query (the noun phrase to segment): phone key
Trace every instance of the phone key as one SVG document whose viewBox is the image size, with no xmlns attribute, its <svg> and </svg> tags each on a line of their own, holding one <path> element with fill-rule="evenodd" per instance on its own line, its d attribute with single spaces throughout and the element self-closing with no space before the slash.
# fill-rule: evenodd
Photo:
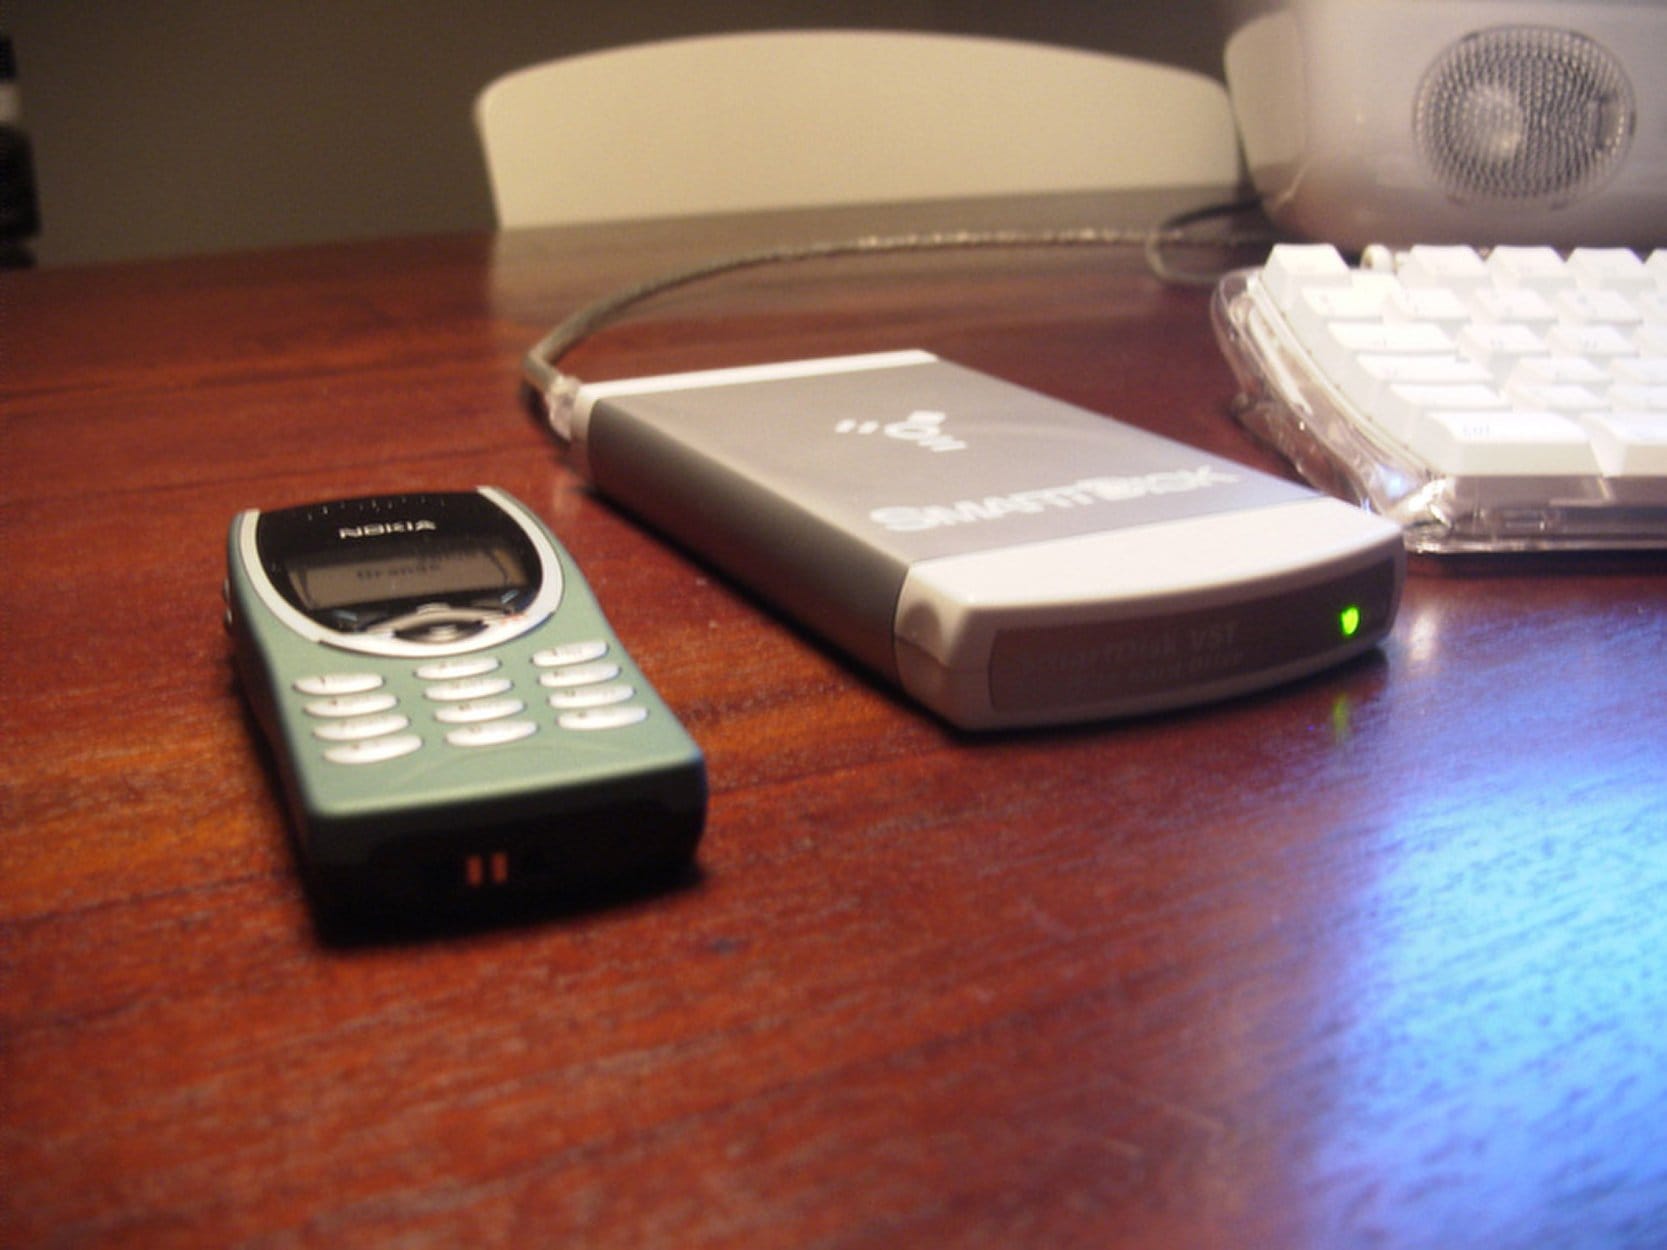
<svg viewBox="0 0 1667 1250">
<path fill-rule="evenodd" d="M 398 705 L 398 698 L 392 694 L 383 692 L 332 696 L 311 701 L 304 705 L 304 711 L 309 715 L 317 718 L 342 719 L 375 714 L 388 711 Z"/>
<path fill-rule="evenodd" d="M 392 736 L 373 738 L 334 746 L 324 752 L 324 758 L 334 763 L 348 765 L 362 765 L 383 762 L 409 754 L 420 749 L 424 742 L 416 734 L 401 734 Z"/>
<path fill-rule="evenodd" d="M 488 721 L 504 719 L 517 715 L 525 709 L 524 703 L 517 698 L 505 697 L 469 701 L 447 704 L 436 710 L 434 716 L 439 723 L 454 725 L 473 724 Z"/>
<path fill-rule="evenodd" d="M 556 710 L 575 710 L 612 705 L 630 700 L 635 694 L 634 688 L 626 684 L 608 684 L 556 690 L 549 697 L 549 705 Z"/>
<path fill-rule="evenodd" d="M 511 743 L 531 736 L 538 729 L 534 722 L 523 720 L 498 720 L 463 726 L 447 733 L 446 742 L 454 746 L 476 748 Z"/>
<path fill-rule="evenodd" d="M 541 675 L 540 682 L 545 688 L 560 689 L 600 684 L 613 681 L 620 676 L 621 670 L 618 665 L 610 662 L 595 662 L 564 667 Z"/>
<path fill-rule="evenodd" d="M 410 723 L 406 717 L 396 712 L 340 720 L 327 720 L 312 729 L 313 736 L 321 741 L 340 742 L 355 741 L 397 733 L 407 728 Z"/>
<path fill-rule="evenodd" d="M 645 721 L 649 712 L 640 705 L 616 705 L 609 707 L 593 708 L 566 712 L 558 717 L 558 725 L 565 729 L 577 731 L 600 731 L 628 727 Z"/>
<path fill-rule="evenodd" d="M 480 676 L 500 668 L 500 660 L 489 656 L 460 656 L 428 663 L 418 668 L 415 675 L 420 679 L 428 681 L 448 681 Z"/>
<path fill-rule="evenodd" d="M 490 698 L 500 695 L 510 690 L 514 684 L 509 680 L 503 678 L 473 677 L 432 685 L 426 688 L 424 694 L 427 699 L 438 702 L 455 703 Z"/>
<path fill-rule="evenodd" d="M 592 662 L 607 654 L 608 646 L 606 642 L 598 639 L 564 644 L 538 651 L 531 657 L 534 665 L 542 668 L 561 667 Z"/>
<path fill-rule="evenodd" d="M 302 676 L 294 681 L 293 688 L 299 693 L 311 696 L 330 696 L 363 693 L 381 688 L 384 679 L 373 673 L 351 672 L 333 672 Z"/>
</svg>

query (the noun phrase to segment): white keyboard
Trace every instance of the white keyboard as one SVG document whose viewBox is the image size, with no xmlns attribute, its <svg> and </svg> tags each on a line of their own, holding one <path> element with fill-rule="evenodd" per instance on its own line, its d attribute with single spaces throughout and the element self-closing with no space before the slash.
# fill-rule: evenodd
<svg viewBox="0 0 1667 1250">
<path fill-rule="evenodd" d="M 1368 248 L 1356 267 L 1327 245 L 1278 245 L 1261 268 L 1231 273 L 1217 288 L 1213 311 L 1217 335 L 1241 385 L 1238 416 L 1318 485 L 1399 521 L 1412 551 L 1438 552 L 1667 547 L 1667 248 L 1643 257 L 1629 250 L 1498 247 L 1485 252 L 1463 247 Z"/>
</svg>

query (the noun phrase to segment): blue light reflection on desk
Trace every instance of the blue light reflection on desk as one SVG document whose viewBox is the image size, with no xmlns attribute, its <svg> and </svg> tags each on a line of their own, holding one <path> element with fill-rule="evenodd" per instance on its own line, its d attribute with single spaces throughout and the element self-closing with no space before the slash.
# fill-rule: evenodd
<svg viewBox="0 0 1667 1250">
<path fill-rule="evenodd" d="M 1388 821 L 1375 831 L 1377 872 L 1350 901 L 1356 937 L 1331 972 L 1347 985 L 1338 1017 L 1329 1105 L 1308 1163 L 1330 1185 L 1356 1194 L 1352 1210 L 1318 1213 L 1313 1244 L 1336 1244 L 1403 1227 L 1407 1206 L 1417 1207 L 1434 1243 L 1500 1247 L 1561 1244 L 1553 1229 L 1581 1244 L 1667 1244 L 1667 752 L 1658 716 L 1594 746 L 1562 733 L 1557 674 L 1531 676 L 1533 648 L 1494 645 L 1494 654 L 1445 666 L 1444 659 L 1475 643 L 1457 621 L 1414 610 L 1398 626 L 1395 661 L 1429 690 L 1453 679 L 1446 696 L 1490 707 L 1501 731 L 1496 742 L 1456 743 L 1445 737 L 1440 705 L 1423 703 L 1420 723 L 1395 726 L 1427 739 L 1415 753 L 1428 771 L 1398 796 Z M 1634 1213 L 1650 1193 L 1659 1193 L 1657 1229 L 1560 1228 L 1558 1210 L 1602 1210 L 1606 1194 Z M 1664 658 L 1662 617 L 1635 613 L 1600 627 L 1633 631 L 1632 644 Z M 1616 716 L 1651 705 L 1652 692 L 1616 690 Z M 1593 1143 L 1577 1160 L 1544 1148 L 1552 1140 Z M 1349 708 L 1334 709 L 1334 733 L 1347 734 Z M 1523 638 L 1529 644 L 1537 622 L 1524 616 Z"/>
</svg>

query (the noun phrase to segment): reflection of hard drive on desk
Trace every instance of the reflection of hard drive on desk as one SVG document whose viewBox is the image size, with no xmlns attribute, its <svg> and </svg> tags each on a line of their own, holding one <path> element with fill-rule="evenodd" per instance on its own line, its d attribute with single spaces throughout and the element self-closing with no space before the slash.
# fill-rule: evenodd
<svg viewBox="0 0 1667 1250">
<path fill-rule="evenodd" d="M 570 433 L 574 462 L 600 491 L 752 588 L 955 724 L 975 728 L 1061 723 L 1151 711 L 1226 697 L 1310 673 L 1368 649 L 1389 631 L 1405 567 L 1400 531 L 1386 521 L 1298 486 L 919 352 L 899 352 L 596 383 L 579 390 Z"/>
</svg>

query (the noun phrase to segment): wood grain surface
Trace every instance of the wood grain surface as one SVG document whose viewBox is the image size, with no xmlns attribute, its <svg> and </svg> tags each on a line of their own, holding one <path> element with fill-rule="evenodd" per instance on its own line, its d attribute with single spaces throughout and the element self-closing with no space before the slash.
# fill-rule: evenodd
<svg viewBox="0 0 1667 1250">
<path fill-rule="evenodd" d="M 1667 569 L 1659 556 L 1414 565 L 1393 637 L 1362 663 L 1208 710 L 1058 731 L 970 737 L 950 731 L 583 489 L 517 393 L 520 353 L 575 304 L 665 269 L 759 244 L 943 225 L 1147 223 L 1157 201 L 1075 197 L 375 242 L 191 260 L 0 275 L 0 656 L 0 1243 L 8 1247 L 1139 1247 L 1643 1247 L 1667 1244 Z M 383 490 L 465 487 L 499 484 L 536 508 L 584 568 L 620 635 L 707 752 L 713 793 L 698 882 L 664 896 L 439 940 L 332 948 L 314 936 L 272 781 L 231 674 L 220 604 L 225 529 L 235 511 Z M 916 346 L 1263 467 L 1278 468 L 1227 416 L 1235 384 L 1207 328 L 1207 291 L 1160 284 L 1135 250 L 903 255 L 759 269 L 663 296 L 579 348 L 569 362 L 585 378 Z"/>
</svg>

